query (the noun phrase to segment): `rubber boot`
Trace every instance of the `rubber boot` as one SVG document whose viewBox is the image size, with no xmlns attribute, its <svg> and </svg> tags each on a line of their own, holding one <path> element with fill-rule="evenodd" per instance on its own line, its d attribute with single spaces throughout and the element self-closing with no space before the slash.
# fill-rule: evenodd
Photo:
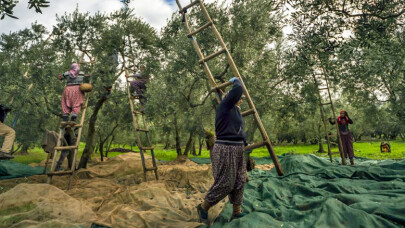
<svg viewBox="0 0 405 228">
<path fill-rule="evenodd" d="M 350 164 L 353 165 L 354 165 L 354 161 L 352 157 L 350 160 Z"/>
</svg>

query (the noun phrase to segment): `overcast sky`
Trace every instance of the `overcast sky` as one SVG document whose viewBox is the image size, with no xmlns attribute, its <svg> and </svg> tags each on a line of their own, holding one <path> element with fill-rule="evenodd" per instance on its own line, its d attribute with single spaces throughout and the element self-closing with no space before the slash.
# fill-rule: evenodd
<svg viewBox="0 0 405 228">
<path fill-rule="evenodd" d="M 36 13 L 33 9 L 28 10 L 28 0 L 20 0 L 14 10 L 14 15 L 20 19 L 14 19 L 6 17 L 4 20 L 0 20 L 0 33 L 5 33 L 14 32 L 29 27 L 31 23 L 35 21 L 46 26 L 51 32 L 52 26 L 56 24 L 56 14 L 61 15 L 66 12 L 70 13 L 74 11 L 77 5 L 78 5 L 80 12 L 89 12 L 93 14 L 99 11 L 108 13 L 119 9 L 124 5 L 118 0 L 66 0 L 50 1 L 50 7 L 42 9 L 43 14 Z M 143 18 L 148 23 L 159 31 L 165 25 L 167 20 L 171 17 L 172 13 L 178 11 L 175 0 L 131 0 L 130 8 L 134 9 L 137 16 Z M 191 1 L 187 0 L 181 0 L 181 5 L 186 5 Z M 214 1 L 212 0 L 206 0 L 207 3 Z"/>
</svg>

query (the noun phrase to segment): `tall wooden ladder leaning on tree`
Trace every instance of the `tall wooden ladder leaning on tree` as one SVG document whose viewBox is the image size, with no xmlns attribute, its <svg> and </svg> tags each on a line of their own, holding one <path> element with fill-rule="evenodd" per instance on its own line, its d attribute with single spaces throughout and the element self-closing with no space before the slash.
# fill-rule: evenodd
<svg viewBox="0 0 405 228">
<path fill-rule="evenodd" d="M 343 166 L 347 164 L 343 153 L 342 144 L 340 136 L 339 126 L 335 122 L 335 126 L 337 134 L 335 135 L 329 135 L 329 129 L 330 123 L 327 122 L 326 115 L 325 106 L 330 106 L 330 110 L 333 118 L 336 122 L 336 117 L 335 110 L 332 99 L 332 95 L 331 93 L 327 75 L 322 69 L 320 72 L 316 72 L 312 74 L 314 82 L 317 88 L 318 92 L 318 98 L 321 117 L 324 127 L 325 134 L 328 148 L 328 153 L 331 163 L 332 161 L 331 142 L 331 138 L 337 137 L 339 153 L 341 157 Z"/>
<path fill-rule="evenodd" d="M 158 180 L 158 169 L 157 164 L 155 159 L 154 148 L 152 144 L 145 116 L 143 111 L 144 107 L 142 105 L 140 101 L 143 95 L 139 95 L 131 96 L 129 77 L 126 78 L 127 86 L 127 91 L 133 122 L 133 126 L 135 130 L 136 137 L 138 148 L 139 148 L 142 162 L 144 178 L 145 182 L 147 179 L 147 171 L 154 171 L 156 180 Z M 147 150 L 151 150 L 152 163 L 153 167 L 150 168 L 146 167 L 146 162 L 144 154 Z M 134 99 L 138 99 L 141 110 L 136 110 L 135 108 Z M 146 137 L 147 145 L 144 146 L 142 140 L 141 133 L 144 133 Z M 138 119 L 140 119 L 141 124 L 138 123 Z M 127 71 L 125 73 L 129 75 Z"/>
<path fill-rule="evenodd" d="M 54 151 L 52 155 L 53 157 L 50 170 L 47 174 L 48 178 L 47 183 L 52 185 L 52 177 L 57 176 L 70 175 L 68 186 L 68 190 L 70 189 L 72 184 L 75 172 L 77 168 L 76 163 L 77 156 L 82 133 L 82 128 L 84 124 L 90 93 L 85 93 L 85 99 L 84 106 L 82 106 L 81 116 L 79 124 L 71 122 L 61 122 L 59 126 L 59 130 L 57 144 L 54 149 Z M 58 152 L 63 150 L 73 150 L 73 160 L 72 165 L 70 170 L 66 171 L 55 171 L 56 166 L 58 158 Z M 65 129 L 67 127 L 71 127 L 73 132 L 77 128 L 79 129 L 77 134 L 76 139 L 75 145 L 61 146 L 61 142 L 64 137 Z M 93 69 L 94 71 L 94 66 Z"/>
<path fill-rule="evenodd" d="M 251 98 L 247 89 L 228 49 L 221 35 L 214 24 L 202 0 L 195 0 L 183 8 L 178 0 L 175 0 L 179 8 L 179 13 L 182 14 L 184 22 L 188 31 L 188 36 L 191 40 L 194 47 L 200 59 L 199 63 L 202 65 L 207 76 L 213 87 L 211 91 L 220 91 L 228 86 L 232 85 L 231 81 L 217 85 L 215 81 L 207 62 L 212 59 L 222 54 L 225 54 L 231 69 L 235 77 L 239 78 L 242 83 L 247 101 L 250 109 L 241 113 L 243 117 L 254 115 L 255 123 L 257 124 L 262 136 L 263 140 L 262 142 L 254 143 L 245 147 L 246 151 L 261 147 L 266 146 L 277 171 L 278 175 L 282 176 L 284 173 L 273 148 L 269 137 L 265 129 L 261 119 Z M 207 56 L 204 56 L 195 36 L 202 31 L 210 27 L 211 28 L 215 36 L 220 43 L 221 49 L 217 52 Z M 201 27 L 194 31 L 192 31 L 187 15 L 187 10 L 195 5 L 199 5 L 204 15 L 208 22 Z"/>
</svg>

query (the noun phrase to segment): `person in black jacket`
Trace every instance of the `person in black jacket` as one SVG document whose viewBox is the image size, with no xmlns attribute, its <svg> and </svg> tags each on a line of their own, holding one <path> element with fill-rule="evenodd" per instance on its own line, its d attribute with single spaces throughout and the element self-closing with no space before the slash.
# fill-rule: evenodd
<svg viewBox="0 0 405 228">
<path fill-rule="evenodd" d="M 211 153 L 211 158 L 214 181 L 212 186 L 207 193 L 202 204 L 198 205 L 197 208 L 200 218 L 200 222 L 208 223 L 208 212 L 209 208 L 215 205 L 227 196 L 229 197 L 229 201 L 233 204 L 233 213 L 232 218 L 238 218 L 244 215 L 241 210 L 241 206 L 243 201 L 243 192 L 246 181 L 246 165 L 243 153 L 246 145 L 246 135 L 244 129 L 244 122 L 239 109 L 243 92 L 243 87 L 241 81 L 235 77 L 229 81 L 233 82 L 233 87 L 225 97 L 221 101 L 216 110 L 215 128 L 216 140 Z"/>
<path fill-rule="evenodd" d="M 2 147 L 0 151 L 0 159 L 11 159 L 15 157 L 10 154 L 9 154 L 12 148 L 13 143 L 15 138 L 15 130 L 4 124 L 4 123 L 7 113 L 11 111 L 11 108 L 8 108 L 2 105 L 0 105 L 0 136 L 5 136 L 5 139 L 3 143 Z"/>
</svg>

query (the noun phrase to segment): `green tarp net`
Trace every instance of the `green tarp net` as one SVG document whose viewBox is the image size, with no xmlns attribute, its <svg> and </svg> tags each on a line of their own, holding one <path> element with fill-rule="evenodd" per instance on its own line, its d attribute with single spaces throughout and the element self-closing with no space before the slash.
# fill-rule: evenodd
<svg viewBox="0 0 405 228">
<path fill-rule="evenodd" d="M 43 174 L 44 167 L 32 167 L 28 165 L 11 161 L 7 160 L 3 160 L 1 161 L 0 162 L 0 180 L 7 179 L 23 177 L 25 177 L 42 174 Z"/>
<path fill-rule="evenodd" d="M 392 160 L 377 161 L 364 159 L 356 159 L 356 166 L 345 166 L 339 165 L 337 159 L 332 163 L 326 159 L 311 155 L 289 155 L 278 157 L 286 174 L 282 177 L 278 177 L 275 170 L 270 171 L 254 170 L 250 173 L 250 180 L 245 186 L 243 210 L 247 215 L 242 218 L 230 221 L 233 205 L 227 204 L 224 210 L 216 220 L 212 227 L 247 227 L 251 228 L 260 227 L 399 227 L 405 226 L 405 160 L 396 161 Z"/>
</svg>

